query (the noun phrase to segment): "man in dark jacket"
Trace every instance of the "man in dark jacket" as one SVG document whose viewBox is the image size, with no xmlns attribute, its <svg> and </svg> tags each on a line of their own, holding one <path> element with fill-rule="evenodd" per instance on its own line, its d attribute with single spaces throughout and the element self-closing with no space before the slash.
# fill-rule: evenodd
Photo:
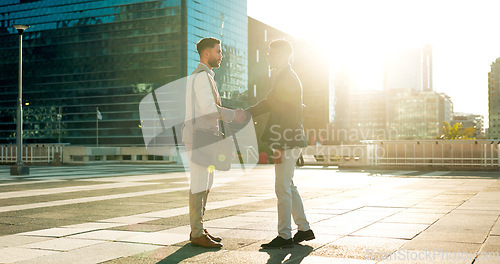
<svg viewBox="0 0 500 264">
<path fill-rule="evenodd" d="M 264 248 L 275 248 L 292 247 L 294 242 L 297 243 L 315 238 L 305 214 L 301 197 L 296 187 L 293 183 L 295 164 L 301 152 L 301 148 L 307 146 L 304 130 L 302 124 L 302 87 L 298 77 L 291 67 L 289 62 L 293 52 L 292 46 L 287 40 L 275 40 L 269 46 L 268 59 L 272 72 L 273 86 L 267 97 L 255 105 L 247 109 L 253 117 L 269 112 L 270 116 L 262 137 L 263 141 L 268 142 L 274 153 L 273 158 L 275 165 L 275 190 L 278 200 L 278 236 L 269 243 L 261 245 Z M 298 227 L 298 231 L 292 238 L 291 215 Z"/>
</svg>

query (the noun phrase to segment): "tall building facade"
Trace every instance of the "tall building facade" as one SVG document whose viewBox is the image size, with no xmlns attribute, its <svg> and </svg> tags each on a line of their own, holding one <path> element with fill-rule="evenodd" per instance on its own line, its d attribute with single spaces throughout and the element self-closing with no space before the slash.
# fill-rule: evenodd
<svg viewBox="0 0 500 264">
<path fill-rule="evenodd" d="M 339 133 L 337 134 L 343 136 L 339 138 L 340 143 L 349 142 L 355 143 L 362 140 L 389 139 L 389 135 L 386 131 L 386 114 L 387 108 L 385 91 L 371 90 L 352 90 L 350 94 L 348 112 L 349 110 L 349 120 L 348 131 L 350 135 L 348 138 Z"/>
<path fill-rule="evenodd" d="M 388 96 L 387 111 L 387 129 L 393 132 L 397 139 L 436 139 L 441 133 L 440 127 L 444 121 L 451 123 L 453 111 L 453 105 L 450 97 L 442 93 L 432 92 L 426 92 L 416 93 L 411 90 L 396 92 Z"/>
<path fill-rule="evenodd" d="M 351 126 L 350 122 L 351 104 L 351 99 L 350 95 L 351 89 L 351 80 L 349 71 L 346 67 L 335 73 L 333 86 L 334 88 L 334 92 L 333 96 L 334 100 L 330 100 L 335 103 L 332 108 L 334 111 L 330 114 L 331 118 L 330 121 L 333 125 L 333 130 L 348 130 Z M 339 144 L 343 141 L 339 140 L 334 140 L 334 144 Z M 358 105 L 355 100 L 354 105 Z"/>
<path fill-rule="evenodd" d="M 491 70 L 488 75 L 488 95 L 489 117 L 489 121 L 488 138 L 497 140 L 500 139 L 500 58 L 497 58 L 496 61 L 491 64 Z"/>
<path fill-rule="evenodd" d="M 347 131 L 345 135 L 339 132 L 336 133 L 340 143 L 357 143 L 362 140 L 385 140 L 436 139 L 440 134 L 443 120 L 450 123 L 453 115 L 453 105 L 450 97 L 442 93 L 432 92 L 416 92 L 410 88 L 406 90 L 378 91 L 379 90 L 365 91 L 351 91 L 349 102 L 349 125 L 339 130 Z"/>
<path fill-rule="evenodd" d="M 281 31 L 266 24 L 251 17 L 248 17 L 248 79 L 248 103 L 251 105 L 256 103 L 265 98 L 272 87 L 271 78 L 271 69 L 269 68 L 269 64 L 267 60 L 267 53 L 269 48 L 269 44 L 274 40 L 279 39 L 284 39 L 293 43 L 293 38 L 292 36 Z"/>
<path fill-rule="evenodd" d="M 433 90 L 432 85 L 432 48 L 428 45 L 426 45 L 422 48 L 413 48 L 400 51 L 394 54 L 387 59 L 384 64 L 383 90 L 391 90 L 410 89 L 419 92 L 425 91 L 425 92 Z"/>
<path fill-rule="evenodd" d="M 104 0 L 100 1 L 82 0 L 33 0 L 27 1 L 8 0 L 0 2 L 0 40 L 2 44 L 0 50 L 0 143 L 15 143 L 15 113 L 17 96 L 18 46 L 18 37 L 12 26 L 16 24 L 26 24 L 32 26 L 23 34 L 23 80 L 25 111 L 25 140 L 29 143 L 58 142 L 93 146 L 96 142 L 96 113 L 98 108 L 103 118 L 99 123 L 99 143 L 106 145 L 143 145 L 138 105 L 143 97 L 162 85 L 186 76 L 196 68 L 198 60 L 195 44 L 201 38 L 211 36 L 221 39 L 224 57 L 221 69 L 217 70 L 216 79 L 225 105 L 240 105 L 246 100 L 248 75 L 247 68 L 247 52 L 248 46 L 246 1 L 232 0 L 199 1 L 191 0 Z"/>
</svg>

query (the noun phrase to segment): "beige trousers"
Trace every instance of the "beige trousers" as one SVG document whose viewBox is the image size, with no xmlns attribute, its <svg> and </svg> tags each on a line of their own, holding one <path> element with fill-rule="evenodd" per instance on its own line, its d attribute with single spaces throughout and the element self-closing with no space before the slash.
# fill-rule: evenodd
<svg viewBox="0 0 500 264">
<path fill-rule="evenodd" d="M 200 237 L 204 234 L 203 229 L 203 217 L 204 215 L 208 197 L 208 194 L 213 184 L 214 171 L 202 166 L 195 164 L 191 161 L 192 152 L 189 150 L 193 149 L 191 145 L 186 144 L 187 155 L 188 155 L 190 166 L 190 181 L 189 204 L 189 211 L 191 231 L 191 236 L 194 238 Z"/>
</svg>

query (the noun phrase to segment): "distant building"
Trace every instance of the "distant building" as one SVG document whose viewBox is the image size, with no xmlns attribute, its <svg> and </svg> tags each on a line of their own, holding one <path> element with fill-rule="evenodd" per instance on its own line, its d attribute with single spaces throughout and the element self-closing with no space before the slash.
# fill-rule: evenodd
<svg viewBox="0 0 500 264">
<path fill-rule="evenodd" d="M 454 113 L 453 118 L 451 125 L 453 125 L 456 123 L 462 123 L 462 127 L 465 128 L 470 127 L 474 127 L 476 130 L 474 137 L 479 138 L 484 138 L 485 134 L 484 127 L 484 118 L 482 115 L 478 115 L 469 113 L 463 113 L 458 112 Z"/>
<path fill-rule="evenodd" d="M 387 111 L 386 92 L 375 90 L 352 90 L 349 97 L 349 105 L 348 109 L 349 115 L 349 121 L 347 127 L 345 127 L 349 135 L 347 142 L 344 135 L 339 132 L 337 133 L 338 141 L 341 143 L 349 142 L 354 143 L 361 140 L 382 139 L 388 139 L 389 137 L 386 130 L 386 119 Z"/>
<path fill-rule="evenodd" d="M 387 109 L 387 129 L 394 132 L 397 137 L 392 139 L 434 139 L 440 135 L 443 121 L 450 123 L 452 119 L 453 107 L 450 97 L 442 93 L 432 92 L 423 92 L 417 93 L 411 90 L 402 91 L 397 92 L 393 91 L 387 96 L 388 100 Z"/>
<path fill-rule="evenodd" d="M 247 4 L 245 0 L 187 1 L 173 0 L 122 0 L 118 1 L 70 0 L 31 0 L 27 1 L 8 0 L 0 2 L 0 43 L 0 113 L 0 143 L 15 143 L 15 113 L 17 96 L 18 40 L 13 24 L 27 24 L 31 26 L 24 34 L 24 100 L 30 104 L 25 109 L 25 138 L 28 143 L 60 142 L 82 145 L 94 145 L 96 141 L 96 110 L 98 106 L 103 118 L 99 123 L 99 142 L 103 145 L 144 145 L 140 126 L 139 103 L 142 98 L 160 86 L 186 76 L 197 67 L 199 59 L 195 45 L 199 39 L 212 36 L 222 40 L 223 57 L 222 67 L 216 70 L 216 79 L 225 106 L 244 106 L 246 101 L 248 77 L 247 67 L 248 33 Z"/>
<path fill-rule="evenodd" d="M 416 92 L 410 89 L 404 90 L 378 91 L 376 90 L 366 91 L 354 91 L 350 93 L 349 108 L 349 125 L 343 129 L 348 130 L 347 143 L 355 143 L 361 140 L 370 140 L 374 139 L 379 140 L 416 139 L 434 139 L 440 135 L 440 129 L 443 121 L 452 122 L 453 105 L 450 98 L 445 94 L 434 92 Z M 347 141 L 341 141 L 342 144 Z"/>
<path fill-rule="evenodd" d="M 500 58 L 497 58 L 496 61 L 491 64 L 491 70 L 488 75 L 488 95 L 489 117 L 489 121 L 488 138 L 497 140 L 500 139 Z"/>
<path fill-rule="evenodd" d="M 331 95 L 330 86 L 331 81 L 330 76 L 327 58 L 318 52 L 308 43 L 304 41 L 295 39 L 289 35 L 255 19 L 248 17 L 248 88 L 248 104 L 254 104 L 266 97 L 272 87 L 271 76 L 267 56 L 269 45 L 273 40 L 280 39 L 284 39 L 290 41 L 294 49 L 294 53 L 292 63 L 292 67 L 295 71 L 300 79 L 303 87 L 303 101 L 306 106 L 303 115 L 305 130 L 313 130 L 324 129 L 329 126 L 330 106 L 334 102 L 330 102 Z M 265 119 L 260 118 L 256 121 L 265 124 Z M 260 126 L 258 124 L 257 129 L 258 135 Z"/>
<path fill-rule="evenodd" d="M 394 54 L 387 59 L 384 64 L 383 90 L 393 90 L 410 89 L 417 92 L 428 91 L 433 91 L 432 82 L 432 48 L 428 45 L 426 45 L 422 48 L 413 48 L 400 51 Z"/>
<path fill-rule="evenodd" d="M 329 62 L 327 57 L 316 49 L 313 45 L 303 40 L 293 40 L 294 54 L 292 67 L 299 77 L 303 87 L 303 102 L 306 106 L 304 110 L 304 128 L 311 130 L 325 129 L 330 125 L 329 117 L 333 102 L 330 101 L 333 92 L 330 88 L 331 84 Z"/>
<path fill-rule="evenodd" d="M 330 140 L 332 144 L 342 144 L 343 142 L 347 142 L 346 135 L 351 126 L 350 122 L 351 108 L 351 82 L 350 73 L 347 68 L 343 68 L 338 72 L 334 74 L 333 83 L 334 93 L 329 96 L 333 96 L 333 101 L 331 98 L 330 101 L 334 103 L 331 104 L 330 123 L 332 124 L 333 134 L 338 136 Z M 354 102 L 355 105 L 357 102 Z"/>
</svg>

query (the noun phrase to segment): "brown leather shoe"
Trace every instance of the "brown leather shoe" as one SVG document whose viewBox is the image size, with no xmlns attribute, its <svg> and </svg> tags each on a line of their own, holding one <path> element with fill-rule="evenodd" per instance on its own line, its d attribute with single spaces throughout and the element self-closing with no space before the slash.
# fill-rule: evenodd
<svg viewBox="0 0 500 264">
<path fill-rule="evenodd" d="M 213 236 L 212 235 L 208 233 L 207 229 L 202 230 L 204 231 L 204 235 L 205 234 L 212 240 L 216 242 L 221 242 L 222 240 L 222 238 L 221 237 L 217 237 Z"/>
<path fill-rule="evenodd" d="M 196 246 L 198 246 L 206 248 L 221 248 L 223 245 L 220 243 L 212 240 L 205 234 L 200 237 L 196 238 L 192 238 L 190 239 L 191 243 L 191 245 Z"/>
</svg>

